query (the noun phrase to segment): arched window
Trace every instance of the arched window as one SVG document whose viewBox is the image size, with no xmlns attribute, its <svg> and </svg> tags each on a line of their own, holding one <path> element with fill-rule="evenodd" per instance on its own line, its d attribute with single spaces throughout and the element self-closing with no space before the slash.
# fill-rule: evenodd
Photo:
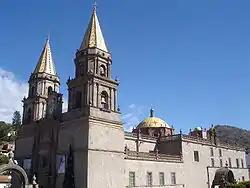
<svg viewBox="0 0 250 188">
<path fill-rule="evenodd" d="M 108 106 L 108 95 L 106 91 L 102 91 L 101 96 L 101 107 L 105 109 L 106 109 L 110 108 Z"/>
<path fill-rule="evenodd" d="M 100 75 L 102 76 L 106 76 L 106 67 L 103 65 L 101 65 L 100 68 Z"/>
<path fill-rule="evenodd" d="M 48 89 L 48 93 L 49 95 L 52 91 L 53 90 L 51 86 L 49 86 Z"/>
<path fill-rule="evenodd" d="M 35 95 L 35 87 L 33 85 L 31 88 L 31 96 Z"/>
<path fill-rule="evenodd" d="M 32 116 L 30 115 L 32 115 L 31 112 L 31 108 L 29 108 L 27 114 L 27 122 L 30 123 L 31 121 Z"/>
</svg>

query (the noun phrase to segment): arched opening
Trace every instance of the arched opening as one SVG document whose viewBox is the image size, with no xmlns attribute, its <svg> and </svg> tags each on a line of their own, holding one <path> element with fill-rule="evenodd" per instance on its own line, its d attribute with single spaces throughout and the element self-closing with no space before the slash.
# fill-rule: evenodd
<svg viewBox="0 0 250 188">
<path fill-rule="evenodd" d="M 230 183 L 234 183 L 234 179 L 235 180 L 233 172 L 230 170 L 228 173 L 228 182 Z"/>
<path fill-rule="evenodd" d="M 230 185 L 235 183 L 234 175 L 232 171 L 228 169 L 227 165 L 226 167 L 223 167 L 217 170 L 216 170 L 213 182 L 211 187 L 214 188 L 217 186 L 220 186 L 225 187 L 225 185 Z"/>
<path fill-rule="evenodd" d="M 75 101 L 75 108 L 81 108 L 82 100 L 82 92 L 78 91 L 76 91 L 75 96 L 76 96 Z"/>
<path fill-rule="evenodd" d="M 101 107 L 104 109 L 108 109 L 109 108 L 108 103 L 108 95 L 106 91 L 102 91 L 101 96 Z"/>
<path fill-rule="evenodd" d="M 27 123 L 30 123 L 31 121 L 32 116 L 31 109 L 32 108 L 29 108 L 27 114 Z"/>
<path fill-rule="evenodd" d="M 24 188 L 29 184 L 28 179 L 28 177 L 25 171 L 19 166 L 15 164 L 8 164 L 0 166 L 0 174 L 3 175 L 7 174 L 11 174 L 11 175 L 13 179 L 11 181 L 12 184 L 16 184 L 20 185 L 17 187 L 22 187 Z"/>
<path fill-rule="evenodd" d="M 53 90 L 51 86 L 49 86 L 48 89 L 48 93 L 49 95 L 52 91 Z"/>
<path fill-rule="evenodd" d="M 100 68 L 100 75 L 104 77 L 106 76 L 106 67 L 103 65 L 101 65 Z"/>
<path fill-rule="evenodd" d="M 35 95 L 35 87 L 33 85 L 31 88 L 31 96 Z"/>
</svg>

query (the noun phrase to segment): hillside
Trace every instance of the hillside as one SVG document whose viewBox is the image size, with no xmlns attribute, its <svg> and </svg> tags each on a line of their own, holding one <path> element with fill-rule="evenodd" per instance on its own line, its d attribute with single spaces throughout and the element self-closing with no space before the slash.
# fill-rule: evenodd
<svg viewBox="0 0 250 188">
<path fill-rule="evenodd" d="M 240 145 L 248 149 L 250 148 L 250 131 L 235 127 L 226 125 L 217 125 L 216 127 L 215 125 L 217 135 L 220 141 L 226 142 L 233 145 L 236 143 L 238 145 Z"/>
</svg>

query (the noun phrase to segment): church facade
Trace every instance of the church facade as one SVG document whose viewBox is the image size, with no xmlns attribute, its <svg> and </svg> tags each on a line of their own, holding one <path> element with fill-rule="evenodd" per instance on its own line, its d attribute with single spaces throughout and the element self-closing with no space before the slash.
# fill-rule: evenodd
<svg viewBox="0 0 250 188">
<path fill-rule="evenodd" d="M 62 114 L 62 95 L 59 91 L 60 81 L 55 69 L 49 40 L 47 40 L 39 60 L 34 71 L 29 77 L 29 90 L 27 98 L 23 98 L 23 124 L 16 141 L 15 156 L 19 163 L 31 177 L 35 174 L 38 182 L 43 188 L 62 187 L 69 145 L 73 147 L 74 159 L 74 177 L 76 188 L 94 188 L 98 187 L 109 188 L 139 187 L 188 188 L 204 188 L 211 187 L 216 170 L 225 166 L 233 171 L 236 181 L 249 180 L 246 158 L 245 149 L 240 147 L 226 144 L 219 141 L 216 136 L 216 131 L 213 127 L 207 130 L 198 127 L 187 135 L 181 132 L 175 133 L 175 129 L 159 118 L 155 117 L 153 108 L 151 109 L 149 117 L 144 120 L 131 132 L 126 132 L 120 119 L 121 114 L 118 106 L 117 95 L 119 83 L 118 79 L 112 79 L 112 58 L 104 39 L 95 8 L 94 8 L 89 25 L 79 48 L 75 54 L 75 76 L 67 80 L 68 90 L 68 111 Z"/>
</svg>

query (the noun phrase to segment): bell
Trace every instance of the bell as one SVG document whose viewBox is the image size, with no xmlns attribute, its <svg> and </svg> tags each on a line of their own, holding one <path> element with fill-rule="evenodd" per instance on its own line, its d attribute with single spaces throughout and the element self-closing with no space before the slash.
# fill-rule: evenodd
<svg viewBox="0 0 250 188">
<path fill-rule="evenodd" d="M 101 103 L 106 103 L 106 101 L 104 97 L 101 98 Z"/>
</svg>

